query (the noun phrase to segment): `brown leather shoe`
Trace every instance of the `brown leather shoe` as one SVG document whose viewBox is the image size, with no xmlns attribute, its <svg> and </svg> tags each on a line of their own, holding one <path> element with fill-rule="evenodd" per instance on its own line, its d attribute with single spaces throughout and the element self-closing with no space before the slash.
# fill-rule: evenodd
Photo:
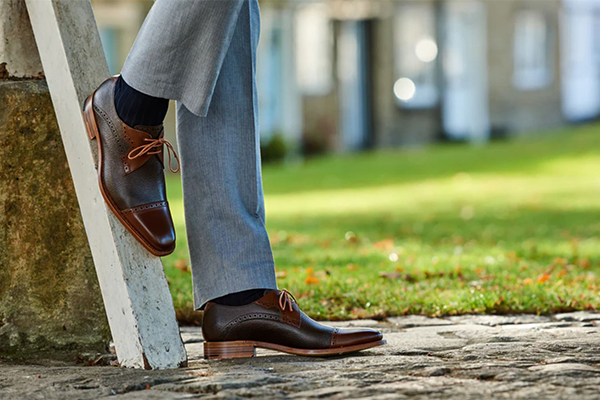
<svg viewBox="0 0 600 400">
<path fill-rule="evenodd" d="M 297 355 L 322 357 L 350 353 L 385 344 L 381 333 L 371 329 L 344 329 L 332 328 L 318 323 L 306 316 L 299 308 L 293 296 L 285 289 L 281 291 L 274 290 L 249 305 L 233 307 L 220 305 L 210 302 L 205 306 L 202 328 L 204 339 L 204 358 L 209 359 L 223 359 L 252 357 L 256 355 L 255 348 L 263 348 Z"/>
<path fill-rule="evenodd" d="M 178 159 L 170 143 L 163 138 L 164 132 L 162 125 L 150 127 L 137 126 L 133 128 L 129 127 L 118 117 L 114 104 L 114 93 L 116 76 L 107 80 L 86 100 L 84 108 L 84 119 L 90 140 L 96 139 L 98 144 L 98 171 L 100 188 L 103 196 L 109 207 L 123 224 L 143 246 L 156 256 L 164 256 L 172 253 L 175 247 L 175 232 L 166 196 L 163 159 L 164 149 L 162 145 L 166 145 L 169 152 L 169 166 L 173 172 L 178 172 L 179 165 L 175 171 L 171 166 L 171 152 Z"/>
</svg>

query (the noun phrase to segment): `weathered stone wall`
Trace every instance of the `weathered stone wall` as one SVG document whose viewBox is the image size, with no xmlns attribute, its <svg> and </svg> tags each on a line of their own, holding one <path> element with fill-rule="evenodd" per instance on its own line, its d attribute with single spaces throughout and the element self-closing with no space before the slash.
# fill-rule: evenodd
<svg viewBox="0 0 600 400">
<path fill-rule="evenodd" d="M 26 80 L 16 82 L 0 81 L 0 156 L 0 355 L 7 353 L 19 356 L 30 356 L 41 351 L 66 349 L 73 350 L 102 350 L 109 340 L 109 332 L 92 259 L 67 163 L 45 80 Z M 55 353 L 59 358 L 65 354 Z"/>
<path fill-rule="evenodd" d="M 2 0 L 0 6 L 0 48 L 0 64 L 4 63 L 6 73 L 0 79 L 0 357 L 37 357 L 68 358 L 81 351 L 103 351 L 108 343 L 110 335 L 94 267 L 52 104 L 36 50 L 27 20 L 26 10 L 20 1 Z"/>
</svg>

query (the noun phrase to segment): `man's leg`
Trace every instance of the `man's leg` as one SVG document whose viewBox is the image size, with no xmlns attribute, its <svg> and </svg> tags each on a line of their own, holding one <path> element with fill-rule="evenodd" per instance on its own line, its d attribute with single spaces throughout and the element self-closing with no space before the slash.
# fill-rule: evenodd
<svg viewBox="0 0 600 400">
<path fill-rule="evenodd" d="M 175 234 L 166 195 L 163 170 L 165 145 L 168 151 L 173 150 L 163 136 L 162 122 L 169 98 L 179 100 L 196 115 L 206 114 L 220 69 L 235 29 L 240 11 L 248 0 L 157 0 L 148 16 L 124 67 L 123 76 L 106 80 L 85 102 L 84 114 L 90 139 L 97 140 L 99 157 L 98 170 L 103 197 L 115 215 L 137 240 L 153 254 L 159 256 L 170 254 L 175 249 Z"/>
<path fill-rule="evenodd" d="M 182 165 L 185 214 L 194 285 L 195 306 L 200 309 L 207 301 L 226 295 L 251 289 L 277 289 L 271 248 L 264 223 L 265 219 L 261 176 L 258 128 L 257 101 L 255 82 L 256 49 L 260 26 L 258 4 L 256 0 L 245 1 L 240 11 L 233 37 L 218 77 L 207 117 L 197 117 L 179 102 L 177 109 L 178 129 L 178 139 Z"/>
<path fill-rule="evenodd" d="M 124 67 L 122 75 L 105 82 L 93 96 L 93 107 L 99 114 L 93 117 L 90 104 L 88 113 L 90 121 L 99 120 L 105 168 L 100 172 L 106 200 L 126 227 L 155 255 L 169 254 L 174 249 L 174 233 L 164 190 L 162 144 L 171 145 L 162 139 L 162 121 L 166 113 L 169 98 L 174 99 L 190 114 L 188 120 L 207 114 L 227 54 L 234 54 L 229 56 L 227 64 L 248 67 L 251 90 L 240 90 L 235 96 L 245 96 L 253 107 L 253 93 L 254 58 L 259 32 L 259 13 L 257 0 L 157 0 L 148 16 Z M 251 280 L 240 285 L 251 289 L 232 292 L 217 290 L 218 296 L 208 297 L 219 304 L 233 306 L 247 304 L 263 296 L 274 284 L 273 261 L 263 222 L 259 226 L 237 219 L 235 206 L 231 206 L 228 222 L 246 224 L 252 232 L 245 232 L 242 226 L 237 234 L 259 236 L 257 240 L 249 239 L 253 246 L 259 241 L 264 250 L 259 258 L 267 260 L 261 263 L 270 266 L 271 278 L 267 272 L 264 285 L 254 286 Z M 213 241 L 201 232 L 191 241 L 192 259 L 198 252 L 197 247 L 202 244 L 201 254 L 206 254 L 196 264 L 215 264 L 220 266 L 239 263 L 241 268 L 256 262 L 251 255 L 237 261 L 230 250 L 222 248 L 224 239 Z M 245 201 L 251 195 L 242 184 L 235 181 L 236 166 L 229 171 L 218 165 L 214 167 L 227 173 L 224 176 Z M 226 126 L 254 133 L 255 128 L 248 128 L 245 120 L 240 125 L 224 123 L 222 129 L 227 130 Z M 235 143 L 252 150 L 257 146 L 242 139 Z M 214 226 L 226 238 L 235 237 L 220 226 Z M 262 205 L 262 189 L 258 187 L 261 193 L 254 195 Z M 217 193 L 215 197 L 225 198 L 231 193 Z M 192 215 L 203 216 L 192 205 Z M 253 114 L 252 106 L 241 113 Z M 264 210 L 261 217 L 257 210 L 257 219 L 264 221 Z M 229 47 L 235 38 L 234 49 L 229 53 Z M 166 233 L 170 234 L 168 242 L 164 240 Z M 246 50 L 248 55 L 236 56 Z M 244 241 L 233 247 L 245 246 Z M 164 216 L 158 220 L 158 210 Z M 191 185 L 200 183 L 192 179 Z M 192 173 L 196 175 L 192 164 Z"/>
<path fill-rule="evenodd" d="M 220 297 L 255 289 L 276 289 L 276 280 L 271 249 L 264 223 L 265 216 L 261 176 L 257 97 L 255 82 L 256 52 L 260 28 L 258 0 L 244 1 L 231 42 L 219 75 L 207 117 L 193 115 L 183 104 L 178 104 L 178 138 L 181 151 L 185 213 L 193 277 L 196 309 L 206 306 L 202 323 L 205 358 L 229 358 L 254 356 L 256 346 L 305 355 L 332 355 L 367 349 L 384 343 L 380 333 L 369 329 L 345 331 L 321 325 L 304 315 L 290 293 L 284 290 L 253 290 L 254 299 L 236 304 L 225 304 Z"/>
<path fill-rule="evenodd" d="M 209 108 L 216 81 L 229 48 L 243 6 L 255 0 L 156 0 L 145 21 L 124 66 L 121 74 L 127 84 L 145 94 L 155 97 L 181 101 L 193 114 L 205 116 Z"/>
<path fill-rule="evenodd" d="M 251 357 L 257 347 L 304 355 L 335 355 L 362 350 L 384 344 L 380 333 L 370 329 L 341 330 L 317 323 L 303 313 L 290 292 L 276 290 L 274 267 L 269 241 L 264 224 L 264 210 L 260 164 L 256 89 L 255 85 L 256 51 L 259 33 L 258 0 L 159 0 L 154 11 L 163 10 L 164 15 L 153 13 L 137 41 L 138 55 L 130 57 L 125 80 L 134 89 L 149 96 L 178 99 L 178 138 L 182 155 L 184 198 L 189 245 L 191 257 L 196 309 L 206 305 L 202 324 L 205 358 Z M 99 172 L 103 183 L 108 180 L 106 201 L 110 203 L 114 193 L 127 206 L 149 196 L 159 201 L 122 210 L 115 208 L 123 223 L 130 221 L 132 234 L 139 228 L 146 229 L 145 239 L 162 239 L 165 235 L 154 237 L 157 231 L 173 231 L 164 194 L 161 149 L 165 143 L 160 127 L 128 127 L 116 114 L 114 98 L 116 82 L 114 78 L 105 82 L 86 102 L 86 115 L 91 122 L 97 117 L 99 126 L 89 130 L 90 138 L 97 138 L 107 151 L 100 153 L 108 167 Z M 187 15 L 202 11 L 226 16 L 230 24 L 217 25 L 203 14 Z M 145 65 L 134 62 L 145 59 L 162 63 L 159 68 L 151 68 L 156 75 L 145 76 Z M 159 35 L 170 33 L 159 40 L 159 50 L 168 52 L 158 55 L 152 43 L 152 34 Z M 164 247 L 164 243 L 146 246 L 151 251 Z M 201 75 L 200 81 L 192 74 L 184 74 L 188 69 Z M 165 86 L 163 78 L 173 83 L 174 87 Z M 174 237 L 169 236 L 167 245 L 172 246 Z M 161 74 L 168 66 L 172 66 L 167 74 Z M 154 254 L 170 252 L 170 247 Z M 206 55 L 197 50 L 207 48 Z"/>
</svg>

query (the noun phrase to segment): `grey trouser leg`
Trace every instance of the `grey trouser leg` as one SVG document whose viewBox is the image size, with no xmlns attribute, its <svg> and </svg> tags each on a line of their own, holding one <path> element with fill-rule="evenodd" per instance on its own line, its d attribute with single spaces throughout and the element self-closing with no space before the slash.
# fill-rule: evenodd
<svg viewBox="0 0 600 400">
<path fill-rule="evenodd" d="M 136 88 L 139 79 L 149 95 L 161 96 L 165 79 L 174 81 L 178 87 L 196 88 L 200 96 L 210 91 L 210 103 L 205 116 L 198 116 L 185 101 L 178 101 L 177 108 L 178 140 L 182 169 L 185 216 L 194 287 L 195 308 L 201 308 L 207 301 L 230 293 L 259 288 L 277 288 L 270 242 L 265 227 L 265 217 L 260 162 L 257 96 L 255 83 L 256 53 L 260 29 L 260 16 L 257 0 L 228 1 L 182 0 L 159 0 L 152 11 L 155 15 L 157 6 L 182 2 L 193 7 L 185 12 L 195 11 L 193 5 L 204 3 L 206 9 L 198 8 L 197 12 L 210 13 L 208 5 L 223 7 L 218 14 L 222 21 L 229 21 L 234 14 L 236 19 L 217 28 L 211 24 L 209 37 L 231 38 L 218 43 L 227 49 L 212 49 L 206 56 L 198 53 L 195 59 L 185 61 L 197 68 L 216 71 L 213 85 L 205 84 L 186 76 L 173 76 L 159 72 L 154 75 L 140 65 L 129 64 L 131 60 L 147 57 L 139 54 L 129 58 L 124 70 L 126 82 Z M 199 24 L 176 36 L 187 36 L 192 43 L 203 43 L 202 37 L 206 34 L 203 24 Z M 179 64 L 184 61 L 167 58 L 166 65 Z M 154 64 L 165 63 L 165 57 L 156 57 Z M 139 49 L 148 47 L 138 39 L 136 45 Z M 151 70 L 162 71 L 167 67 L 153 66 Z M 161 48 L 169 48 L 178 44 L 161 44 Z M 162 33 L 158 30 L 154 37 L 159 38 Z M 223 57 L 214 56 L 223 53 Z"/>
<path fill-rule="evenodd" d="M 146 18 L 122 71 L 122 76 L 128 84 L 143 93 L 153 96 L 181 101 L 195 115 L 206 116 L 221 67 L 229 48 L 242 8 L 252 7 L 253 13 L 259 13 L 257 0 L 157 0 Z"/>
</svg>

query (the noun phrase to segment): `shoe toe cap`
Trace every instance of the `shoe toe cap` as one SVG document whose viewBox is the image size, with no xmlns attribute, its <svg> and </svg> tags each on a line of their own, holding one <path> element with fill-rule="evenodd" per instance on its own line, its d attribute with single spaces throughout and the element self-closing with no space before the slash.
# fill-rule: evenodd
<svg viewBox="0 0 600 400">
<path fill-rule="evenodd" d="M 383 335 L 379 332 L 375 330 L 371 329 L 335 329 L 333 335 L 332 342 L 332 346 L 335 347 L 349 346 L 361 344 L 381 341 L 383 339 Z"/>
<path fill-rule="evenodd" d="M 124 212 L 125 217 L 135 229 L 148 249 L 154 254 L 160 256 L 169 254 L 174 250 L 175 244 L 175 233 L 173 223 L 167 203 L 159 203 L 159 205 L 151 205 L 133 208 Z"/>
</svg>

